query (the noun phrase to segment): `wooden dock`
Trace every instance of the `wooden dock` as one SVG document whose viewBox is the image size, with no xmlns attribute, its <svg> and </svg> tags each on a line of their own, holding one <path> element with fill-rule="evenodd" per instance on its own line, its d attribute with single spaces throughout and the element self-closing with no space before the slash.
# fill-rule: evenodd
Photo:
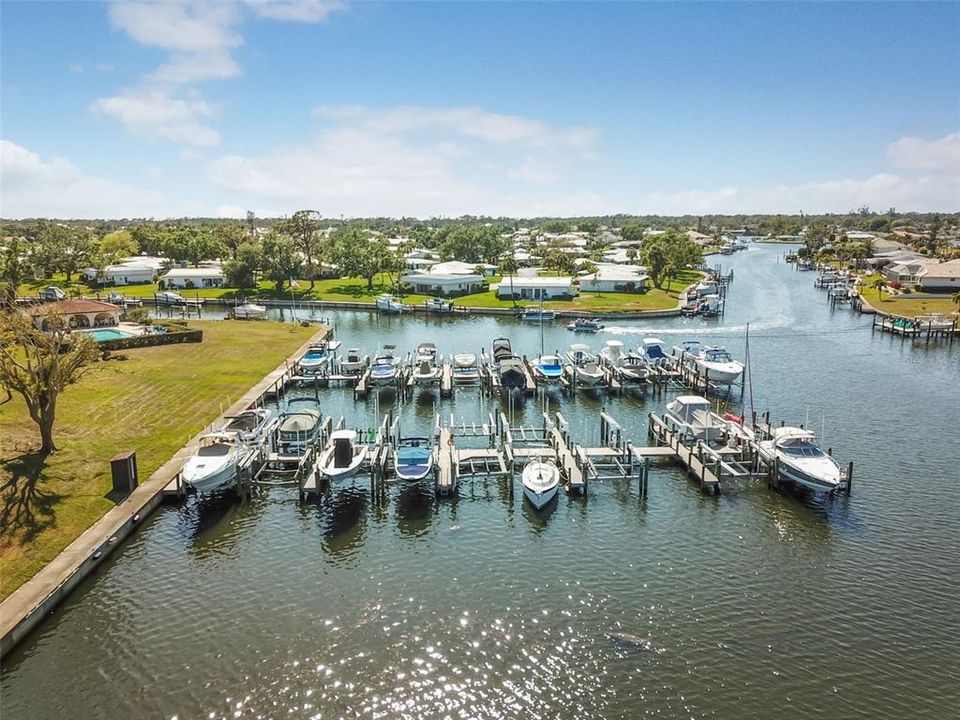
<svg viewBox="0 0 960 720">
<path fill-rule="evenodd" d="M 453 384 L 452 363 L 448 360 L 443 363 L 442 368 L 440 391 L 441 391 L 441 397 L 448 397 L 452 394 Z"/>
<path fill-rule="evenodd" d="M 445 427 L 440 429 L 434 460 L 436 486 L 438 494 L 447 495 L 456 490 L 454 471 L 453 444 L 453 435 L 450 428 Z"/>
</svg>

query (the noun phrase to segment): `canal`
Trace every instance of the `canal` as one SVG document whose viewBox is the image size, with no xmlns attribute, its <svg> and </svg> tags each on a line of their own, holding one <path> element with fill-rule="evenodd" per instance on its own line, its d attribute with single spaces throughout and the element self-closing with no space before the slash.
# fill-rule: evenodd
<svg viewBox="0 0 960 720">
<path fill-rule="evenodd" d="M 822 500 L 769 490 L 761 481 L 731 486 L 719 497 L 706 496 L 675 467 L 654 465 L 646 502 L 624 483 L 592 483 L 588 499 L 565 497 L 539 516 L 495 479 L 466 481 L 455 498 L 438 499 L 423 489 L 393 486 L 385 507 L 373 507 L 364 478 L 337 486 L 315 503 L 299 505 L 295 487 L 265 488 L 248 503 L 200 500 L 162 508 L 2 664 L 2 707 L 7 718 L 634 718 L 644 716 L 703 718 L 950 718 L 960 716 L 960 519 L 957 486 L 960 479 L 960 344 L 933 348 L 870 332 L 870 319 L 830 307 L 812 277 L 782 263 L 783 246 L 759 246 L 716 261 L 735 271 L 725 318 L 616 322 L 599 335 L 574 337 L 559 323 L 543 331 L 546 350 L 619 338 L 632 347 L 645 335 L 658 335 L 671 344 L 694 338 L 725 345 L 741 359 L 749 323 L 754 407 L 775 419 L 812 425 L 840 459 L 857 461 L 852 496 Z M 540 328 L 495 318 L 375 318 L 364 313 L 326 313 L 346 347 L 414 349 L 418 342 L 433 341 L 442 353 L 479 350 L 500 334 L 528 356 L 540 353 Z M 437 412 L 473 421 L 502 405 L 466 389 L 446 401 L 424 392 L 399 405 L 388 396 L 358 401 L 346 389 L 321 391 L 321 410 L 361 428 L 376 425 L 377 412 L 399 411 L 405 434 L 427 432 Z M 661 398 L 546 395 L 515 407 L 517 421 L 535 422 L 544 403 L 566 415 L 578 442 L 595 443 L 603 404 L 642 443 L 648 412 L 660 410 L 675 392 Z M 739 393 L 728 406 L 739 411 Z"/>
</svg>

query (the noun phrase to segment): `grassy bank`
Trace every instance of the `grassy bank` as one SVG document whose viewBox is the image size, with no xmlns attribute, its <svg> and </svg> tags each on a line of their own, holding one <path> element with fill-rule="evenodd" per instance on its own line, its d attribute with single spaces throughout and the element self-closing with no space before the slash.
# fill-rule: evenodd
<svg viewBox="0 0 960 720">
<path fill-rule="evenodd" d="M 908 317 L 913 317 L 929 313 L 940 313 L 946 315 L 957 312 L 960 308 L 953 302 L 950 294 L 946 293 L 941 297 L 933 298 L 912 293 L 891 295 L 889 290 L 881 292 L 869 286 L 878 275 L 870 275 L 861 281 L 860 290 L 861 296 L 871 305 L 880 312 Z"/>
<path fill-rule="evenodd" d="M 30 449 L 39 446 L 39 436 L 19 396 L 0 407 L 0 482 L 4 488 L 0 497 L 0 596 L 6 597 L 112 507 L 109 459 L 119 451 L 136 449 L 140 476 L 145 479 L 176 452 L 187 440 L 286 358 L 317 330 L 286 324 L 191 321 L 190 326 L 203 329 L 204 342 L 122 351 L 129 359 L 104 361 L 78 385 L 68 389 L 59 403 L 55 434 L 60 450 L 44 459 Z"/>
</svg>

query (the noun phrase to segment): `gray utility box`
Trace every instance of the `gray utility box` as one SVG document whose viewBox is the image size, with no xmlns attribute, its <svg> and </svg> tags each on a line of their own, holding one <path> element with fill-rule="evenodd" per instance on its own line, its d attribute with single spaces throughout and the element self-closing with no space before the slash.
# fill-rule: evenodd
<svg viewBox="0 0 960 720">
<path fill-rule="evenodd" d="M 125 493 L 131 493 L 138 485 L 138 476 L 136 455 L 135 450 L 118 454 L 111 459 L 111 467 L 113 487 L 114 491 Z"/>
</svg>

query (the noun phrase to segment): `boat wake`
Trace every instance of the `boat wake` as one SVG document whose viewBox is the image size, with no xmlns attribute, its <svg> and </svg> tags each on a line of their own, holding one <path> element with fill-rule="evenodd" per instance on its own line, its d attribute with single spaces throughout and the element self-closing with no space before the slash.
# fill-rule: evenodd
<svg viewBox="0 0 960 720">
<path fill-rule="evenodd" d="M 687 325 L 676 327 L 648 326 L 608 326 L 599 332 L 616 336 L 631 335 L 659 336 L 668 335 L 733 335 L 745 333 L 747 324 L 708 326 L 696 323 L 691 323 Z M 750 324 L 751 333 L 785 329 L 793 327 L 796 319 L 783 313 Z"/>
</svg>

